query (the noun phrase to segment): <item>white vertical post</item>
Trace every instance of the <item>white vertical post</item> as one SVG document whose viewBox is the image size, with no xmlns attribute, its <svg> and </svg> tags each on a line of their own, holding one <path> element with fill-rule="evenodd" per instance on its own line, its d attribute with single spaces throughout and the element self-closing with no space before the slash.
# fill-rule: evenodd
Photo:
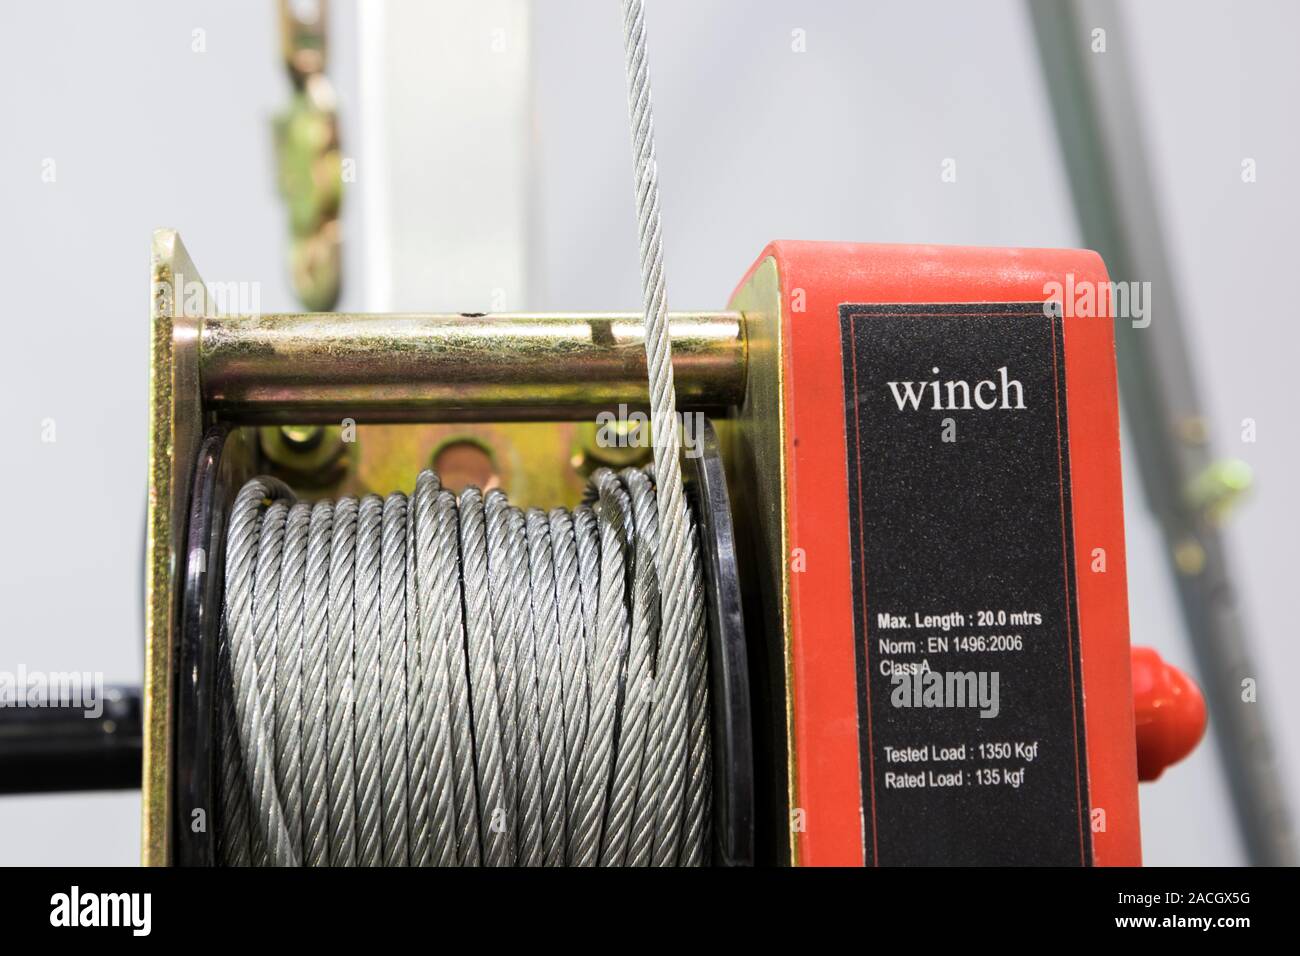
<svg viewBox="0 0 1300 956">
<path fill-rule="evenodd" d="M 348 244 L 363 258 L 369 311 L 505 311 L 526 308 L 532 148 L 529 9 L 526 0 L 388 0 L 358 4 L 361 103 L 358 193 L 362 206 L 362 241 Z"/>
</svg>

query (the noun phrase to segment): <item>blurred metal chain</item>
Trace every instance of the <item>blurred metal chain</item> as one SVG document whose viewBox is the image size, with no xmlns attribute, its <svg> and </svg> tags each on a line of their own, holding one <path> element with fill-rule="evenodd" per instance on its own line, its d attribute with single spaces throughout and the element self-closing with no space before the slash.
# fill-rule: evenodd
<svg viewBox="0 0 1300 956">
<path fill-rule="evenodd" d="M 312 311 L 332 311 L 339 298 L 341 275 L 339 214 L 344 170 L 339 146 L 335 90 L 324 73 L 326 62 L 327 0 L 280 0 L 279 13 L 283 59 L 295 89 L 289 109 L 275 121 L 279 188 L 289 210 L 291 238 L 291 265 L 293 286 L 304 307 Z"/>
</svg>

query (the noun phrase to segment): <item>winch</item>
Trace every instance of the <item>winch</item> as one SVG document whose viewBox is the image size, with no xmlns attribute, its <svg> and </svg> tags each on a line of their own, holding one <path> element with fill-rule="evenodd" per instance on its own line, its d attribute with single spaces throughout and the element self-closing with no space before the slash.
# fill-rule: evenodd
<svg viewBox="0 0 1300 956">
<path fill-rule="evenodd" d="M 639 310 L 592 314 L 219 314 L 176 232 L 154 234 L 144 727 L 144 861 L 159 865 L 652 865 L 1134 864 L 1140 861 L 1137 786 L 1194 747 L 1206 723 L 1200 692 L 1182 673 L 1129 642 L 1112 296 L 1101 257 L 1086 251 L 779 241 L 765 247 L 722 311 L 668 312 L 641 3 L 624 4 L 644 303 Z M 1089 310 L 1075 309 L 1063 290 L 1094 290 Z"/>
<path fill-rule="evenodd" d="M 667 313 L 682 443 L 689 532 L 675 551 L 690 571 L 684 692 L 668 704 L 669 626 L 654 560 L 656 471 L 649 452 L 644 320 L 637 314 L 192 316 L 165 293 L 198 272 L 174 231 L 155 235 L 146 768 L 146 859 L 158 863 L 271 862 L 282 837 L 280 862 L 655 862 L 656 816 L 674 777 L 682 784 L 675 818 L 700 842 L 661 849 L 660 862 L 1133 864 L 1140 859 L 1136 785 L 1191 749 L 1205 722 L 1197 688 L 1148 651 L 1129 651 L 1113 341 L 1108 320 L 1065 316 L 1042 289 L 1060 280 L 1107 282 L 1103 264 L 1092 252 L 777 241 L 764 250 L 723 311 Z M 897 396 L 937 378 L 1010 388 L 1011 402 L 944 386 L 913 403 Z M 675 758 L 654 742 L 675 720 L 683 728 Z M 241 692 L 261 710 L 257 722 L 237 712 Z M 243 853 L 222 846 L 239 819 Z M 1135 725 L 1133 660 L 1143 689 Z"/>
</svg>

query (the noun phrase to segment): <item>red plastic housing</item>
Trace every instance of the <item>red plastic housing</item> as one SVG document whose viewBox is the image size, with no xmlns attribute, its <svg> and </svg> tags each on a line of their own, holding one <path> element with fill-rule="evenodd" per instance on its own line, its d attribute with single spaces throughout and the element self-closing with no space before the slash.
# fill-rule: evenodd
<svg viewBox="0 0 1300 956">
<path fill-rule="evenodd" d="M 815 541 L 817 560 L 789 580 L 796 805 L 806 811 L 806 829 L 798 835 L 798 862 L 805 865 L 862 865 L 864 840 L 873 840 L 872 801 L 862 794 L 855 659 L 840 304 L 1042 302 L 1047 283 L 1108 283 L 1106 268 L 1097 253 L 1075 250 L 869 245 L 847 243 L 782 241 L 770 244 L 758 260 L 776 259 L 781 295 L 787 474 L 787 526 L 791 548 Z M 1092 827 L 1093 862 L 1098 865 L 1140 864 L 1137 765 L 1128 622 L 1116 372 L 1112 322 L 1103 317 L 1064 317 L 1064 377 L 1070 410 L 1069 457 L 1090 808 L 1105 828 Z M 1109 555 L 1107 574 L 1086 573 L 1094 547 Z"/>
</svg>

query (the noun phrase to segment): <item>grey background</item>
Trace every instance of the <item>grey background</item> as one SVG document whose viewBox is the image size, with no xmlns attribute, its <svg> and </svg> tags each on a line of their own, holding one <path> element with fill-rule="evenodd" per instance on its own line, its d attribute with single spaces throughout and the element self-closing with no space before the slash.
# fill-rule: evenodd
<svg viewBox="0 0 1300 956">
<path fill-rule="evenodd" d="M 128 4 L 31 0 L 0 6 L 0 269 L 7 312 L 0 387 L 9 436 L 3 448 L 0 669 L 101 670 L 109 682 L 138 683 L 141 673 L 141 550 L 145 479 L 148 243 L 154 226 L 179 228 L 207 281 L 260 281 L 263 310 L 296 308 L 284 279 L 285 217 L 275 192 L 269 119 L 287 100 L 271 3 L 150 1 Z M 771 237 L 1065 247 L 1079 241 L 1027 20 L 1020 2 L 654 2 L 648 10 L 670 299 L 675 307 L 717 307 Z M 1287 690 L 1300 662 L 1292 600 L 1300 508 L 1295 492 L 1294 355 L 1300 342 L 1289 281 L 1296 271 L 1300 146 L 1294 110 L 1300 87 L 1300 5 L 1256 0 L 1238 3 L 1153 1 L 1124 4 L 1123 29 L 1136 34 L 1138 97 L 1176 275 L 1181 284 L 1216 441 L 1255 467 L 1259 488 L 1227 532 L 1240 588 L 1258 642 L 1260 701 L 1282 742 L 1292 794 L 1300 793 L 1300 703 Z M 538 169 L 530 309 L 632 308 L 640 302 L 617 4 L 554 0 L 534 5 L 533 35 Z M 138 794 L 0 798 L 0 863 L 134 863 L 138 857 Z M 1215 750 L 1205 747 L 1141 793 L 1147 863 L 1241 863 Z M 1126 457 L 1132 637 L 1190 666 L 1160 548 Z M 332 77 L 340 93 L 345 154 L 356 155 L 358 83 L 354 4 L 334 2 Z M 366 182 L 364 154 L 343 227 L 355 239 Z M 344 307 L 365 308 L 358 254 L 350 255 Z M 1240 182 L 1242 158 L 1257 159 L 1258 183 Z M 1241 443 L 1241 420 L 1257 419 L 1258 443 Z M 957 159 L 957 183 L 940 182 L 940 161 Z M 40 442 L 44 418 L 57 420 L 57 443 Z M 806 30 L 807 53 L 791 52 L 791 30 Z M 206 30 L 206 53 L 190 52 L 194 28 Z M 57 182 L 41 182 L 43 159 L 57 161 Z"/>
</svg>

